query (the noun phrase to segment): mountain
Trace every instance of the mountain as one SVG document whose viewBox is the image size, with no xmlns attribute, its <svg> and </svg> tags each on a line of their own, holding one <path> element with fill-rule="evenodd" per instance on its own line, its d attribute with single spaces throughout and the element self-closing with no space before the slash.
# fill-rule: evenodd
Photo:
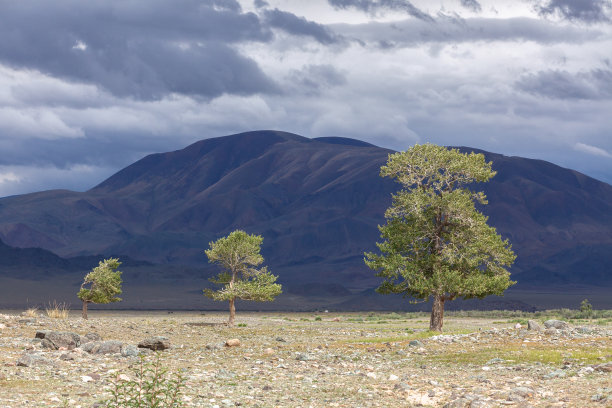
<svg viewBox="0 0 612 408">
<path fill-rule="evenodd" d="M 238 228 L 265 236 L 262 251 L 268 266 L 278 274 L 288 293 L 307 298 L 319 293 L 330 298 L 354 295 L 377 286 L 378 280 L 363 263 L 363 251 L 374 250 L 379 236 L 377 225 L 384 223 L 383 214 L 399 185 L 378 175 L 380 167 L 392 151 L 356 140 L 336 137 L 311 139 L 279 131 L 259 131 L 203 140 L 178 151 L 148 155 L 86 192 L 54 190 L 0 199 L 0 239 L 14 248 L 39 247 L 65 258 L 94 255 L 121 254 L 166 268 L 166 279 L 174 273 L 186 280 L 185 270 L 203 277 L 213 272 L 203 253 L 209 242 Z M 475 187 L 488 193 L 489 204 L 483 210 L 503 237 L 509 238 L 518 257 L 511 271 L 522 288 L 590 286 L 612 287 L 612 186 L 579 173 L 543 161 L 507 156 L 460 147 L 464 150 L 484 153 L 498 173 L 490 182 Z M 47 276 L 42 269 L 39 278 Z"/>
</svg>

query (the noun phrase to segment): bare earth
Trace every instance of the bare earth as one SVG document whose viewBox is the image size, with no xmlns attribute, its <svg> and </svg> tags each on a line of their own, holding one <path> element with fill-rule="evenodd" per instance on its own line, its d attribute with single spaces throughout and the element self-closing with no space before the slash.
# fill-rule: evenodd
<svg viewBox="0 0 612 408">
<path fill-rule="evenodd" d="M 151 336 L 166 336 L 172 348 L 159 352 L 164 365 L 172 373 L 181 373 L 187 378 L 182 400 L 189 407 L 438 407 L 612 407 L 612 327 L 589 322 L 566 329 L 529 330 L 502 319 L 445 318 L 445 334 L 438 336 L 427 332 L 428 319 L 419 314 L 352 314 L 238 313 L 237 321 L 242 327 L 225 327 L 226 314 L 187 312 L 93 312 L 88 321 L 82 320 L 75 311 L 66 319 L 18 316 L 18 312 L 0 314 L 0 407 L 92 407 L 110 396 L 109 392 L 119 373 L 134 378 L 132 369 L 139 361 L 138 357 L 115 354 L 91 354 L 79 348 L 72 350 L 50 350 L 34 337 L 38 330 L 73 332 L 82 336 L 95 332 L 105 340 L 117 340 L 127 345 L 134 345 Z M 16 365 L 25 354 L 44 358 L 31 366 Z M 239 339 L 240 347 L 222 346 L 228 339 Z M 154 358 L 153 353 L 147 353 L 147 361 Z"/>
</svg>

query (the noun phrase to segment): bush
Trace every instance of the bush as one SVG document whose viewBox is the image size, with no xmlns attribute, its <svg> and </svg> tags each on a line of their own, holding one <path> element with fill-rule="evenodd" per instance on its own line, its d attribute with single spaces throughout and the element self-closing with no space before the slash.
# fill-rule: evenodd
<svg viewBox="0 0 612 408">
<path fill-rule="evenodd" d="M 55 300 L 52 305 L 50 302 L 48 306 L 45 310 L 47 316 L 51 318 L 64 319 L 68 318 L 69 310 L 69 306 L 65 303 L 57 303 Z"/>
<path fill-rule="evenodd" d="M 159 352 L 153 362 L 146 362 L 143 356 L 140 357 L 140 362 L 133 371 L 135 379 L 130 379 L 123 381 L 118 374 L 113 383 L 113 387 L 111 390 L 112 397 L 104 402 L 104 407 L 109 408 L 121 408 L 125 407 L 138 408 L 181 408 L 185 406 L 181 400 L 181 394 L 185 384 L 185 378 L 179 373 L 171 378 L 166 369 L 162 367 Z"/>
</svg>

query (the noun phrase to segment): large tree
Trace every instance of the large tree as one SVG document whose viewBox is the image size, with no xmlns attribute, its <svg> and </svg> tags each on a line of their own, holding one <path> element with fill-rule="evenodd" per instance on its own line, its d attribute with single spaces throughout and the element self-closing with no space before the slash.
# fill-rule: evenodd
<svg viewBox="0 0 612 408">
<path fill-rule="evenodd" d="M 94 303 L 103 304 L 121 301 L 121 299 L 116 296 L 122 293 L 121 285 L 122 281 L 121 276 L 122 272 L 117 270 L 121 263 L 117 258 L 111 258 L 99 262 L 99 265 L 86 275 L 77 296 L 83 301 L 82 316 L 85 320 L 88 318 L 87 313 L 88 303 Z"/>
<path fill-rule="evenodd" d="M 222 301 L 229 301 L 230 314 L 228 324 L 233 327 L 235 319 L 235 299 L 254 301 L 271 301 L 281 293 L 281 285 L 276 283 L 277 276 L 271 274 L 266 267 L 257 268 L 264 260 L 260 252 L 260 247 L 263 241 L 263 237 L 256 235 L 250 235 L 243 231 L 237 230 L 209 244 L 210 248 L 205 252 L 211 263 L 219 264 L 223 271 L 210 281 L 216 284 L 223 285 L 221 289 L 214 291 L 210 289 L 205 289 L 204 294 L 212 299 Z"/>
<path fill-rule="evenodd" d="M 404 152 L 390 154 L 387 163 L 381 169 L 381 177 L 390 177 L 401 183 L 402 189 L 393 196 L 392 204 L 385 214 L 386 224 L 379 227 L 383 241 L 377 244 L 381 254 L 366 253 L 365 263 L 384 279 L 377 291 L 384 294 L 394 293 L 423 300 L 433 299 L 430 330 L 442 331 L 444 307 L 445 302 L 458 298 L 483 298 L 488 295 L 501 295 L 505 289 L 514 284 L 506 268 L 514 262 L 515 256 L 508 241 L 501 238 L 493 227 L 487 225 L 488 218 L 476 209 L 475 203 L 487 204 L 485 193 L 470 190 L 474 183 L 487 181 L 496 174 L 482 154 L 464 154 L 456 150 L 430 144 L 416 145 Z"/>
</svg>

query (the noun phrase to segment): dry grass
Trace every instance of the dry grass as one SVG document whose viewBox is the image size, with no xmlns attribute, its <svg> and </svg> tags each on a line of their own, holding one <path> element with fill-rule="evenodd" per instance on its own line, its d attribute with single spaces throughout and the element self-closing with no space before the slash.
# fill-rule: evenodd
<svg viewBox="0 0 612 408">
<path fill-rule="evenodd" d="M 28 308 L 24 313 L 25 316 L 28 317 L 37 317 L 39 313 L 39 308 L 37 307 L 30 307 L 32 308 Z"/>
<path fill-rule="evenodd" d="M 58 303 L 55 301 L 49 304 L 45 311 L 48 317 L 58 319 L 66 319 L 69 314 L 69 306 L 65 303 Z"/>
</svg>

